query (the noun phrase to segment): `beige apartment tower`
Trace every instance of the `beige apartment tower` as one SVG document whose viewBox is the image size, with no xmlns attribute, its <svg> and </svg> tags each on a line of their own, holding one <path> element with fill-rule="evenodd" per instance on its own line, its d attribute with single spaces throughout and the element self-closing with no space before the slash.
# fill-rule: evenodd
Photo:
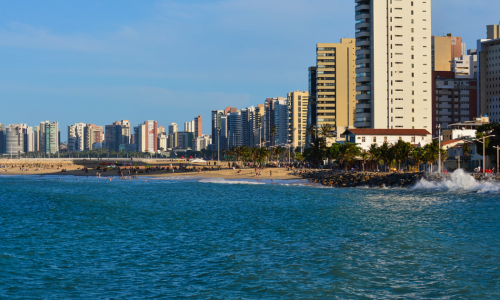
<svg viewBox="0 0 500 300">
<path fill-rule="evenodd" d="M 287 94 L 287 98 L 289 106 L 289 124 L 290 140 L 294 147 L 304 147 L 306 138 L 307 113 L 309 98 L 309 91 L 295 91 Z"/>
<path fill-rule="evenodd" d="M 337 134 L 337 138 L 344 131 L 345 127 L 352 126 L 355 120 L 356 98 L 356 68 L 355 55 L 356 39 L 345 38 L 339 43 L 317 43 L 317 68 L 316 77 L 317 105 L 316 114 L 317 125 L 329 124 L 333 126 L 334 130 Z"/>
<path fill-rule="evenodd" d="M 432 71 L 452 71 L 452 61 L 456 58 L 460 58 L 461 56 L 466 54 L 465 44 L 462 42 L 462 37 L 454 37 L 451 33 L 446 36 L 432 36 L 431 44 L 432 46 Z"/>
<path fill-rule="evenodd" d="M 426 129 L 431 132 L 432 121 L 431 116 L 432 100 L 431 21 L 431 0 L 424 1 L 374 0 L 355 0 L 356 22 L 356 54 L 357 76 L 356 81 L 357 99 L 355 127 L 360 128 L 393 129 Z"/>
</svg>

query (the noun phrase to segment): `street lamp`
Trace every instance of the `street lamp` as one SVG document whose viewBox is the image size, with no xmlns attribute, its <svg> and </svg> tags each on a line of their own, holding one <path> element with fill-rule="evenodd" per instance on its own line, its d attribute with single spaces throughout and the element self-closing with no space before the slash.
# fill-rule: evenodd
<svg viewBox="0 0 500 300">
<path fill-rule="evenodd" d="M 497 147 L 493 147 L 497 149 L 497 167 L 496 172 L 497 174 L 499 173 L 500 161 L 499 163 L 500 153 L 500 146 L 495 146 Z"/>
<path fill-rule="evenodd" d="M 475 139 L 473 140 L 483 144 L 483 172 L 485 172 L 486 168 L 486 162 L 485 158 L 486 154 L 485 152 L 486 148 L 486 138 L 495 136 L 493 135 L 487 135 L 492 133 L 492 130 L 488 131 L 483 133 L 482 141 L 478 140 L 479 139 Z M 497 152 L 498 154 L 498 149 Z M 498 164 L 498 159 L 497 162 Z"/>
<path fill-rule="evenodd" d="M 439 163 L 438 169 L 438 173 L 440 173 L 442 172 L 441 159 L 441 124 L 439 124 L 438 127 L 438 139 L 439 145 L 438 149 L 439 153 L 438 163 Z"/>
<path fill-rule="evenodd" d="M 218 164 L 220 164 L 220 136 L 221 128 L 219 127 L 217 128 L 218 134 Z"/>
</svg>

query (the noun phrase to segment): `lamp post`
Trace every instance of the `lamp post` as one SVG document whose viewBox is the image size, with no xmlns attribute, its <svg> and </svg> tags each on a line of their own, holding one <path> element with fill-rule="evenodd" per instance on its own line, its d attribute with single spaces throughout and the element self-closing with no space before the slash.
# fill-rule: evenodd
<svg viewBox="0 0 500 300">
<path fill-rule="evenodd" d="M 438 127 L 438 138 L 439 146 L 438 150 L 439 152 L 438 165 L 439 163 L 438 169 L 438 173 L 440 173 L 442 172 L 441 159 L 441 124 L 439 124 Z"/>
<path fill-rule="evenodd" d="M 220 164 L 220 136 L 221 128 L 218 127 L 217 129 L 218 133 L 218 164 Z"/>
<path fill-rule="evenodd" d="M 493 147 L 497 149 L 497 167 L 496 172 L 497 174 L 499 173 L 500 161 L 499 163 L 500 153 L 500 146 L 495 146 L 497 147 Z"/>
<path fill-rule="evenodd" d="M 474 140 L 482 144 L 483 144 L 483 167 L 482 171 L 485 172 L 486 168 L 486 159 L 485 161 L 486 155 L 485 151 L 486 149 L 486 138 L 494 136 L 495 135 L 489 135 L 487 134 L 491 134 L 492 131 L 491 130 L 483 133 L 482 141 L 481 141 L 477 139 Z M 498 149 L 497 152 L 498 154 Z"/>
</svg>

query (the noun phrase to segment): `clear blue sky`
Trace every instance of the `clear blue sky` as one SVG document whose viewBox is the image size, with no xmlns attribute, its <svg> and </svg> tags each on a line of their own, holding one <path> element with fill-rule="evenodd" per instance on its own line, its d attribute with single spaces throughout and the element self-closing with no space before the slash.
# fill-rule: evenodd
<svg viewBox="0 0 500 300">
<path fill-rule="evenodd" d="M 64 142 L 68 124 L 81 122 L 105 125 L 115 120 L 128 119 L 135 125 L 146 120 L 156 120 L 164 127 L 174 121 L 180 125 L 202 113 L 204 132 L 210 134 L 210 110 L 229 106 L 244 107 L 261 103 L 268 97 L 285 96 L 290 90 L 307 90 L 307 68 L 315 63 L 315 44 L 319 42 L 338 42 L 341 37 L 354 37 L 354 0 L 177 0 L 157 1 L 31 0 L 16 1 L 0 0 L 0 123 L 26 123 L 33 126 L 44 120 L 59 120 Z M 499 24 L 500 0 L 433 0 L 433 34 L 438 35 L 449 32 L 464 38 L 468 48 L 475 48 L 476 39 L 485 38 L 486 24 Z"/>
</svg>

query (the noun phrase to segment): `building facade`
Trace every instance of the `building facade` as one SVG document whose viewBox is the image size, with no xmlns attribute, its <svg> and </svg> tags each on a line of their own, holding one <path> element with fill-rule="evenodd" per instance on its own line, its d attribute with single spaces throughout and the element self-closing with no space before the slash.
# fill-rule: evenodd
<svg viewBox="0 0 500 300">
<path fill-rule="evenodd" d="M 450 62 L 456 58 L 460 58 L 462 55 L 466 54 L 465 49 L 465 45 L 462 41 L 462 37 L 454 37 L 451 33 L 445 36 L 432 36 L 431 40 L 432 52 L 432 71 L 452 71 L 452 66 Z"/>
<path fill-rule="evenodd" d="M 5 153 L 9 155 L 19 155 L 24 154 L 24 140 L 23 125 L 12 124 L 5 127 Z"/>
<path fill-rule="evenodd" d="M 289 130 L 291 134 L 291 142 L 294 148 L 297 147 L 304 147 L 306 139 L 308 111 L 309 101 L 309 92 L 307 91 L 299 92 L 301 91 L 296 91 L 288 93 L 287 98 L 288 103 L 289 107 Z"/>
<path fill-rule="evenodd" d="M 202 117 L 203 116 L 199 115 L 194 119 L 194 129 L 195 137 L 201 137 L 203 135 L 202 130 Z"/>
<path fill-rule="evenodd" d="M 395 144 L 400 140 L 411 143 L 413 145 L 422 147 L 432 142 L 432 134 L 426 130 L 420 129 L 363 129 L 349 128 L 344 132 L 347 142 L 354 143 L 361 147 L 364 150 L 369 150 L 371 145 L 376 144 L 374 145 L 381 146 L 385 141 L 389 144 Z"/>
<path fill-rule="evenodd" d="M 339 43 L 321 43 L 317 44 L 316 89 L 316 125 L 320 126 L 324 124 L 328 124 L 333 126 L 333 132 L 342 132 L 346 127 L 353 126 L 356 116 L 356 94 L 360 94 L 359 99 L 369 99 L 370 93 L 366 87 L 360 87 L 357 91 L 356 82 L 356 57 L 355 53 L 356 45 L 356 39 L 345 38 Z M 338 139 L 341 134 L 336 134 Z"/>
<path fill-rule="evenodd" d="M 433 71 L 432 110 L 432 135 L 438 137 L 438 125 L 441 125 L 441 129 L 446 129 L 449 125 L 460 122 L 471 121 L 477 117 L 477 80 L 468 78 L 461 78 L 451 71 Z"/>
<path fill-rule="evenodd" d="M 356 120 L 354 126 L 358 128 L 431 129 L 432 124 L 431 115 L 432 104 L 431 99 L 432 80 L 431 39 L 431 1 L 406 1 L 356 0 L 356 40 L 357 90 L 364 92 L 357 95 Z"/>
<path fill-rule="evenodd" d="M 487 32 L 488 38 L 493 38 L 495 39 L 478 40 L 477 44 L 478 62 L 478 117 L 484 115 L 489 115 L 489 109 L 500 95 L 500 39 L 498 36 L 498 25 L 489 25 L 487 28 Z"/>
<path fill-rule="evenodd" d="M 85 123 L 77 123 L 73 125 L 68 125 L 68 151 L 73 152 L 79 151 L 78 152 L 84 151 L 85 147 L 85 137 L 84 133 L 86 125 Z"/>
</svg>

